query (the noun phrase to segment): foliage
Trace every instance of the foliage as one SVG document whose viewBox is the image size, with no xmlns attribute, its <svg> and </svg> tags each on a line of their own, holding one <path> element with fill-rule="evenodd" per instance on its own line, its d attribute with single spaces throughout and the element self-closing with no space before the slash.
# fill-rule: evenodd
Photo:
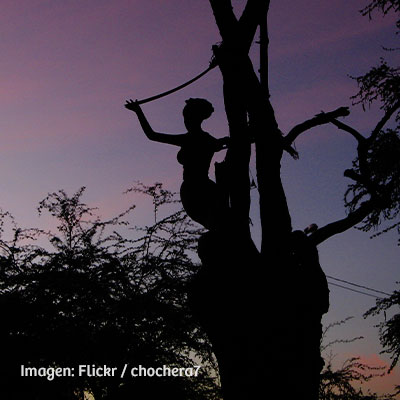
<svg viewBox="0 0 400 400">
<path fill-rule="evenodd" d="M 367 104 L 369 105 L 376 100 L 380 101 L 383 109 L 387 112 L 394 107 L 399 104 L 400 98 L 400 66 L 389 66 L 383 57 L 381 57 L 379 65 L 371 68 L 367 73 L 361 76 L 352 78 L 357 80 L 359 91 L 356 95 L 352 97 L 356 104 L 362 103 L 363 107 Z M 400 0 L 374 0 L 360 11 L 363 15 L 368 15 L 371 20 L 373 10 L 377 10 L 386 15 L 391 12 L 400 13 Z M 397 27 L 400 28 L 400 18 L 396 23 Z M 396 120 L 399 121 L 399 111 L 397 110 Z M 400 49 L 384 49 L 388 51 L 397 51 Z M 399 127 L 396 128 L 398 132 Z"/>
<path fill-rule="evenodd" d="M 392 362 L 390 369 L 393 369 L 400 359 L 400 313 L 394 314 L 391 318 L 387 319 L 386 313 L 389 309 L 398 311 L 400 306 L 400 290 L 395 290 L 391 296 L 381 299 L 377 299 L 376 306 L 372 308 L 365 313 L 365 317 L 379 314 L 383 312 L 385 316 L 385 321 L 379 324 L 379 334 L 382 347 L 384 348 L 383 353 L 391 354 L 390 355 Z"/>
<path fill-rule="evenodd" d="M 354 212 L 363 202 L 372 198 L 375 202 L 375 206 L 359 227 L 359 229 L 366 231 L 373 229 L 377 229 L 384 221 L 389 222 L 389 227 L 374 235 L 375 236 L 397 227 L 400 234 L 400 222 L 393 223 L 399 215 L 400 209 L 400 137 L 398 131 L 391 129 L 379 131 L 375 137 L 368 144 L 368 150 L 363 153 L 363 161 L 358 157 L 353 161 L 352 170 L 358 176 L 363 176 L 367 178 L 367 183 L 363 180 L 357 180 L 349 185 L 345 194 L 345 205 L 349 212 Z"/>
<path fill-rule="evenodd" d="M 333 365 L 333 357 L 331 352 L 325 358 L 325 366 L 320 377 L 320 383 L 319 400 L 394 400 L 397 393 L 378 395 L 378 394 L 363 390 L 363 384 L 384 375 L 384 367 L 375 367 L 368 365 L 361 361 L 359 357 L 353 357 L 345 361 L 340 367 L 336 368 Z M 321 344 L 321 352 L 326 351 L 338 343 L 350 343 L 362 339 L 362 337 L 357 337 L 350 339 L 338 339 L 326 344 Z M 323 338 L 326 338 L 327 332 L 336 326 L 346 323 L 351 318 L 346 318 L 345 320 L 333 323 L 327 326 L 324 331 Z"/>
<path fill-rule="evenodd" d="M 389 400 L 394 399 L 394 395 L 389 394 L 381 395 L 370 392 L 365 393 L 360 385 L 371 380 L 371 379 L 380 375 L 376 373 L 376 369 L 361 362 L 359 358 L 355 357 L 350 359 L 349 359 L 339 368 L 335 370 L 330 362 L 326 366 L 321 375 L 320 393 L 319 398 L 321 400 L 345 400 L 349 399 L 354 400 Z"/>
<path fill-rule="evenodd" d="M 81 201 L 84 187 L 70 197 L 63 190 L 50 194 L 40 203 L 39 212 L 49 212 L 58 222 L 56 233 L 37 230 L 22 230 L 17 228 L 6 212 L 0 215 L 1 236 L 0 241 L 0 296 L 2 327 L 0 331 L 2 347 L 2 373 L 5 384 L 1 389 L 5 397 L 22 398 L 41 399 L 51 398 L 81 399 L 85 390 L 91 392 L 97 400 L 136 395 L 156 398 L 169 393 L 176 399 L 216 398 L 218 391 L 215 379 L 209 376 L 215 367 L 209 342 L 190 313 L 186 304 L 186 284 L 197 269 L 190 256 L 190 251 L 199 232 L 191 224 L 183 211 L 177 211 L 149 226 L 133 229 L 126 220 L 133 207 L 115 218 L 104 222 L 94 215 L 95 211 Z M 140 365 L 154 367 L 165 365 L 187 367 L 202 363 L 199 378 L 157 378 L 157 385 L 152 378 L 127 379 L 86 377 L 60 378 L 48 381 L 44 378 L 19 378 L 20 365 L 39 367 L 76 367 L 80 364 L 117 367 L 120 374 L 125 363 L 132 367 Z M 157 184 L 153 186 L 137 186 L 134 190 L 151 196 L 157 210 L 173 201 L 173 195 Z M 12 222 L 13 239 L 8 241 L 4 238 L 7 222 Z M 116 229 L 126 229 L 133 237 L 129 239 L 124 238 Z M 34 241 L 45 238 L 50 246 L 39 247 Z"/>
<path fill-rule="evenodd" d="M 359 227 L 361 230 L 368 231 L 372 229 L 376 230 L 385 220 L 388 224 L 381 231 L 374 234 L 376 236 L 395 228 L 400 232 L 400 224 L 398 217 L 400 210 L 400 92 L 400 66 L 390 66 L 382 57 L 379 64 L 373 67 L 363 75 L 352 78 L 357 81 L 359 89 L 358 93 L 352 97 L 355 104 L 361 104 L 364 110 L 374 102 L 379 102 L 385 114 L 373 130 L 369 137 L 362 140 L 359 137 L 358 155 L 353 162 L 353 169 L 345 171 L 346 176 L 353 178 L 354 183 L 350 184 L 345 194 L 345 205 L 349 213 L 353 212 L 365 202 L 370 199 L 373 206 L 370 212 Z M 374 0 L 361 10 L 362 15 L 368 15 L 371 19 L 373 11 L 379 11 L 386 15 L 391 12 L 399 13 L 400 9 L 400 0 Z M 389 121 L 392 116 L 396 122 L 391 128 L 383 129 L 385 124 Z M 397 51 L 400 49 L 385 49 L 389 51 Z M 399 28 L 400 19 L 396 23 Z"/>
<path fill-rule="evenodd" d="M 359 91 L 356 95 L 352 97 L 356 104 L 362 104 L 365 110 L 365 105 L 369 105 L 376 100 L 381 101 L 383 110 L 387 111 L 398 103 L 400 96 L 400 67 L 390 67 L 382 57 L 379 65 L 371 68 L 366 74 L 355 78 L 359 87 Z M 397 114 L 397 121 L 399 118 L 399 114 Z"/>
<path fill-rule="evenodd" d="M 368 15 L 370 19 L 373 11 L 377 9 L 377 10 L 381 11 L 384 15 L 388 14 L 391 10 L 397 13 L 400 11 L 400 1 L 398 0 L 374 0 L 369 4 L 365 7 L 365 8 L 361 10 L 362 15 Z M 400 19 L 398 19 L 396 23 L 397 26 L 400 30 Z"/>
<path fill-rule="evenodd" d="M 380 101 L 386 114 L 395 113 L 397 125 L 394 129 L 379 130 L 371 144 L 367 160 L 373 172 L 372 179 L 379 188 L 386 186 L 386 200 L 383 206 L 387 209 L 378 216 L 378 212 L 372 213 L 369 222 L 370 226 L 379 224 L 381 217 L 388 220 L 393 220 L 399 215 L 400 197 L 400 164 L 398 155 L 400 151 L 400 114 L 399 110 L 400 96 L 400 68 L 389 66 L 385 60 L 381 59 L 380 65 L 373 68 L 363 76 L 356 78 L 359 85 L 360 91 L 354 98 L 363 104 L 370 103 L 376 100 Z M 391 369 L 397 364 L 400 357 L 400 313 L 394 313 L 392 317 L 387 320 L 386 313 L 389 309 L 398 311 L 400 304 L 400 291 L 394 291 L 392 295 L 383 299 L 378 299 L 375 306 L 366 312 L 364 316 L 376 315 L 383 312 L 386 320 L 378 325 L 380 340 L 384 353 L 390 354 L 392 360 Z M 400 13 L 400 0 L 374 0 L 360 12 L 364 15 L 368 15 L 371 19 L 371 14 L 375 9 L 386 15 L 390 12 Z M 353 191 L 354 199 L 363 197 L 365 195 L 360 188 L 355 185 L 348 190 Z M 391 225 L 382 232 L 388 231 L 396 226 L 400 233 L 400 222 Z M 400 19 L 397 19 L 396 24 L 400 30 Z M 400 49 L 391 49 L 392 52 Z"/>
</svg>

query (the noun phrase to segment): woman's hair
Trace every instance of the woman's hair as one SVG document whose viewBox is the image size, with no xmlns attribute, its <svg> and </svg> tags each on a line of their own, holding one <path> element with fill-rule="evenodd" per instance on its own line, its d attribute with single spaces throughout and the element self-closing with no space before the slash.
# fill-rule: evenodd
<svg viewBox="0 0 400 400">
<path fill-rule="evenodd" d="M 185 101 L 186 104 L 183 110 L 183 114 L 189 113 L 193 113 L 203 120 L 209 118 L 213 112 L 215 110 L 214 109 L 211 103 L 205 99 L 199 98 L 190 98 Z"/>
</svg>

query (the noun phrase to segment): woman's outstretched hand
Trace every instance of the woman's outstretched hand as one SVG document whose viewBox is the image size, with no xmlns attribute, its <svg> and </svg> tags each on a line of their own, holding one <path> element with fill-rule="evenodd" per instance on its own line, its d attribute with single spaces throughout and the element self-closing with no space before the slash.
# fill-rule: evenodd
<svg viewBox="0 0 400 400">
<path fill-rule="evenodd" d="M 126 108 L 136 113 L 141 110 L 138 100 L 133 101 L 132 99 L 128 100 L 127 100 L 125 104 L 125 108 Z"/>
</svg>

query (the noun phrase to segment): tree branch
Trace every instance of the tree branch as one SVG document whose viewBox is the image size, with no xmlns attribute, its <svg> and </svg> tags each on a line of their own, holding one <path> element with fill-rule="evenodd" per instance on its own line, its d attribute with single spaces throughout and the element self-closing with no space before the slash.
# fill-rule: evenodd
<svg viewBox="0 0 400 400">
<path fill-rule="evenodd" d="M 259 20 L 262 18 L 266 18 L 268 12 L 270 0 L 248 0 L 242 15 L 239 20 L 239 26 L 241 39 L 248 50 L 249 50 L 255 35 L 257 28 L 261 21 Z"/>
<path fill-rule="evenodd" d="M 241 16 L 238 21 L 234 13 L 230 0 L 210 0 L 210 2 L 219 31 L 224 42 L 236 41 L 235 45 L 238 46 L 238 42 L 242 44 L 240 46 L 248 53 L 255 35 L 257 28 L 260 23 L 260 18 L 266 17 L 269 6 L 270 0 L 248 0 Z"/>
<path fill-rule="evenodd" d="M 381 191 L 379 187 L 380 186 L 378 186 L 372 182 L 364 175 L 357 174 L 354 170 L 350 169 L 346 169 L 344 172 L 344 176 L 349 178 L 359 183 L 365 187 L 368 191 L 371 196 L 375 196 L 377 194 Z"/>
<path fill-rule="evenodd" d="M 396 110 L 400 108 L 400 101 L 398 101 L 395 105 L 388 110 L 387 111 L 383 117 L 378 123 L 372 132 L 370 138 L 368 139 L 373 140 L 375 139 L 375 138 L 382 129 L 384 126 L 395 112 Z"/>
<path fill-rule="evenodd" d="M 268 95 L 263 90 L 248 53 L 249 47 L 261 18 L 267 18 L 269 0 L 248 0 L 244 13 L 236 28 L 232 28 L 235 24 L 231 15 L 230 1 L 210 0 L 216 20 L 223 38 L 223 44 L 212 48 L 222 74 L 225 106 L 230 131 L 231 143 L 226 159 L 229 170 L 229 192 L 232 210 L 236 223 L 248 224 L 248 218 L 250 201 L 248 171 L 250 156 L 250 134 L 254 135 L 256 151 L 256 164 L 260 202 L 261 221 L 263 236 L 262 252 L 267 254 L 270 249 L 279 254 L 284 252 L 285 239 L 292 231 L 290 217 L 280 177 L 280 163 L 284 145 Z M 238 228 L 239 232 L 245 232 L 244 228 Z M 271 237 L 271 228 L 275 234 Z"/>
<path fill-rule="evenodd" d="M 348 107 L 342 107 L 330 112 L 317 114 L 316 116 L 302 123 L 297 125 L 293 128 L 290 131 L 285 137 L 285 141 L 288 145 L 292 144 L 297 137 L 302 133 L 312 128 L 323 124 L 330 123 L 334 119 L 341 116 L 345 116 L 349 115 L 349 111 Z"/>
<path fill-rule="evenodd" d="M 325 226 L 317 230 L 317 231 L 310 235 L 310 239 L 312 240 L 315 245 L 317 245 L 321 243 L 327 239 L 335 235 L 343 232 L 351 228 L 361 222 L 373 210 L 374 206 L 374 201 L 369 200 L 361 204 L 361 205 L 358 209 L 350 213 L 346 218 L 336 221 Z"/>
<path fill-rule="evenodd" d="M 224 42 L 228 42 L 234 38 L 237 34 L 238 26 L 238 22 L 234 14 L 232 6 L 230 0 L 210 0 L 210 4 L 221 36 Z"/>
<path fill-rule="evenodd" d="M 354 170 L 350 169 L 346 169 L 344 172 L 344 176 L 349 178 L 355 181 L 356 182 L 363 184 L 365 187 L 368 183 L 361 175 L 357 174 Z"/>
<path fill-rule="evenodd" d="M 366 139 L 365 137 L 361 135 L 358 131 L 348 125 L 336 120 L 337 119 L 334 119 L 330 122 L 333 124 L 339 129 L 340 129 L 349 133 L 359 142 L 357 143 L 363 143 Z"/>
</svg>

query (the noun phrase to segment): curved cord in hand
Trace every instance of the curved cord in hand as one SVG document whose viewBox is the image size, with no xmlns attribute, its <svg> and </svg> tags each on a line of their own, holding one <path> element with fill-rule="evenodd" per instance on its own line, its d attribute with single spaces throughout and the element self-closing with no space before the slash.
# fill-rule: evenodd
<svg viewBox="0 0 400 400">
<path fill-rule="evenodd" d="M 212 61 L 207 69 L 202 72 L 190 80 L 174 88 L 160 94 L 140 100 L 136 100 L 138 104 L 143 104 L 163 97 L 173 93 L 189 85 L 199 79 L 206 74 L 211 70 L 216 67 L 216 63 Z"/>
</svg>

